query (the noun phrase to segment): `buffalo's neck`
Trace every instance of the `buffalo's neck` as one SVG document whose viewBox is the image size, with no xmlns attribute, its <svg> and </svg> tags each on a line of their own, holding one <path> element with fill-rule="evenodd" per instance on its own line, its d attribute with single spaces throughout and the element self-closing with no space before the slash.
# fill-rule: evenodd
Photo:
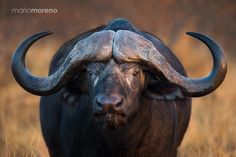
<svg viewBox="0 0 236 157">
<path fill-rule="evenodd" d="M 127 124 L 119 129 L 114 131 L 107 131 L 103 133 L 103 138 L 106 145 L 112 154 L 114 153 L 115 156 L 126 156 L 131 153 L 136 154 L 139 148 L 142 144 L 143 139 L 149 127 L 151 119 L 150 111 L 150 107 L 141 105 L 142 106 L 139 111 L 134 114 L 129 120 Z M 119 152 L 126 152 L 126 154 L 119 154 Z"/>
</svg>

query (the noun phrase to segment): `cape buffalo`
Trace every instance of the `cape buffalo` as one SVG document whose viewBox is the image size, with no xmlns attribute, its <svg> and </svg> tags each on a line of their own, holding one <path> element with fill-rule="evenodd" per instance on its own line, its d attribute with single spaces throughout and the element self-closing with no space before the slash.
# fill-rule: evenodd
<svg viewBox="0 0 236 157">
<path fill-rule="evenodd" d="M 127 20 L 123 19 L 115 19 L 106 25 L 86 32 L 65 43 L 57 52 L 52 60 L 48 77 L 37 77 L 32 75 L 25 66 L 25 56 L 30 46 L 39 39 L 52 33 L 50 32 L 43 32 L 33 35 L 22 42 L 16 50 L 12 58 L 12 72 L 17 82 L 27 91 L 33 94 L 42 96 L 40 103 L 40 118 L 43 135 L 51 157 L 177 157 L 177 149 L 180 145 L 187 128 L 189 122 L 191 111 L 191 97 L 198 97 L 206 95 L 212 92 L 221 84 L 225 77 L 227 69 L 226 61 L 222 50 L 215 41 L 208 37 L 199 33 L 189 32 L 187 34 L 196 38 L 206 44 L 210 50 L 213 58 L 213 67 L 208 76 L 195 79 L 187 77 L 186 73 L 182 65 L 176 57 L 171 51 L 161 40 L 153 35 L 146 32 L 140 31 Z"/>
</svg>

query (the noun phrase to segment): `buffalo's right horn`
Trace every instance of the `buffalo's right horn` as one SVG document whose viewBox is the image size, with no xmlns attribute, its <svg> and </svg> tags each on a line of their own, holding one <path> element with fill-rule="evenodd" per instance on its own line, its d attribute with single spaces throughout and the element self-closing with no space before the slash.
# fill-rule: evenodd
<svg viewBox="0 0 236 157">
<path fill-rule="evenodd" d="M 32 75 L 25 66 L 25 56 L 28 50 L 32 44 L 41 38 L 53 33 L 49 32 L 42 32 L 34 35 L 28 38 L 22 42 L 16 50 L 12 57 L 12 62 L 11 60 L 13 74 L 16 80 L 24 89 L 33 94 L 40 95 L 46 95 L 53 94 L 61 88 L 78 73 L 82 69 L 80 65 L 89 61 L 103 61 L 107 60 L 111 58 L 112 44 L 113 39 L 115 32 L 113 31 L 101 31 L 93 34 L 79 41 L 74 47 L 65 59 L 61 66 L 60 66 L 56 72 L 51 75 L 47 77 L 37 77 Z"/>
<path fill-rule="evenodd" d="M 151 42 L 142 36 L 132 32 L 124 30 L 119 30 L 116 34 L 114 41 L 113 54 L 117 60 L 128 62 L 138 62 L 144 63 L 152 69 L 157 72 L 161 72 L 169 81 L 177 85 L 182 87 L 183 91 L 187 96 L 194 97 L 202 96 L 210 93 L 216 89 L 220 85 L 224 79 L 226 75 L 227 69 L 227 63 L 223 51 L 217 44 L 215 41 L 208 37 L 199 33 L 192 32 L 188 34 L 200 40 L 206 44 L 210 50 L 213 57 L 213 67 L 211 71 L 208 76 L 201 78 L 195 78 L 197 79 L 187 77 L 182 75 L 175 70 L 162 54 L 155 47 L 152 42 Z"/>
</svg>

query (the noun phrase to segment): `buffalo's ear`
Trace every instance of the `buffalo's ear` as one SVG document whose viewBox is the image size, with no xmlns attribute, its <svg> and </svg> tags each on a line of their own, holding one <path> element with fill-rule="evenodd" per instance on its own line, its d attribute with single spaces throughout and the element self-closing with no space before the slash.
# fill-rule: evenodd
<svg viewBox="0 0 236 157">
<path fill-rule="evenodd" d="M 169 100 L 182 99 L 184 98 L 183 94 L 180 87 L 179 87 L 172 83 L 163 81 L 161 82 L 157 82 L 153 84 L 147 86 L 145 95 L 146 94 L 149 97 L 153 99 Z"/>
<path fill-rule="evenodd" d="M 168 100 L 183 99 L 184 97 L 183 93 L 180 86 L 177 85 L 170 82 L 169 81 L 162 78 L 156 77 L 158 76 L 149 75 L 148 81 L 146 85 L 145 95 L 149 97 L 149 98 L 161 100 Z"/>
</svg>

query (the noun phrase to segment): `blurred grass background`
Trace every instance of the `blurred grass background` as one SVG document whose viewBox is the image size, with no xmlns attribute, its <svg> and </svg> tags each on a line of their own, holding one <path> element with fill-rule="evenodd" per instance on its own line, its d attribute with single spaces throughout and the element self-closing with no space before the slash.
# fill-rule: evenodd
<svg viewBox="0 0 236 157">
<path fill-rule="evenodd" d="M 129 0 L 131 1 L 123 0 L 116 1 L 104 0 L 53 0 L 49 1 L 43 0 L 20 0 L 16 1 L 10 0 L 0 0 L 0 112 L 0 157 L 47 157 L 48 153 L 41 135 L 39 120 L 39 97 L 31 95 L 23 90 L 12 77 L 10 66 L 10 59 L 13 52 L 19 43 L 28 36 L 37 32 L 50 30 L 55 32 L 55 34 L 40 41 L 33 45 L 28 54 L 26 63 L 33 74 L 41 76 L 47 75 L 49 63 L 56 50 L 66 41 L 85 31 L 107 23 L 111 19 L 119 17 L 125 17 L 134 23 L 139 29 L 147 31 L 161 38 L 169 46 L 182 62 L 190 77 L 200 77 L 206 75 L 211 70 L 212 64 L 211 57 L 207 48 L 202 43 L 187 36 L 184 32 L 191 31 L 200 32 L 210 36 L 218 42 L 222 47 L 228 60 L 228 73 L 225 81 L 215 92 L 205 97 L 193 99 L 193 106 L 191 119 L 189 127 L 179 151 L 179 157 L 236 157 L 236 88 L 235 84 L 236 78 L 236 52 L 235 54 L 236 46 L 235 42 L 236 38 L 236 0 L 199 0 L 195 1 L 181 0 Z M 10 9 L 17 8 L 55 8 L 59 11 L 55 14 L 13 14 Z"/>
</svg>

